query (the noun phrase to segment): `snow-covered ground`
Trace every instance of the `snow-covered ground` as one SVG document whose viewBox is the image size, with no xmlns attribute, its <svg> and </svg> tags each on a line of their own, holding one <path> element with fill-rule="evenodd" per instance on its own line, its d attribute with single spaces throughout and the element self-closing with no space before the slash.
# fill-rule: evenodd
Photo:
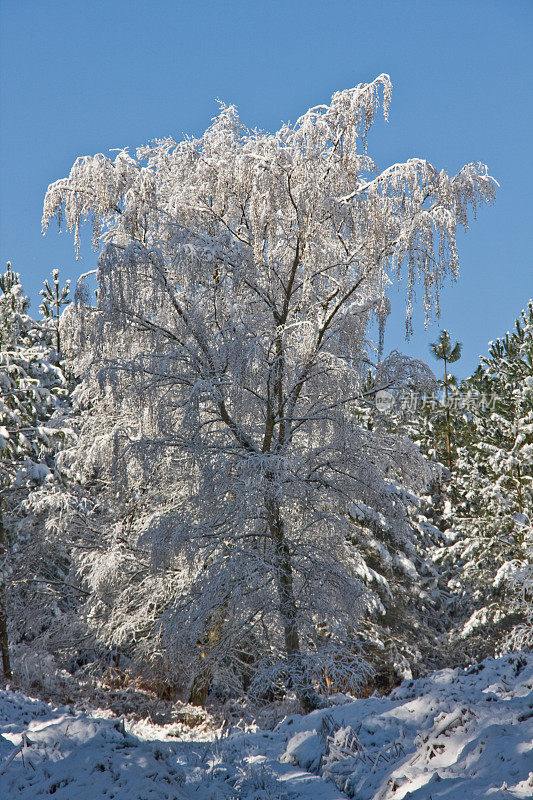
<svg viewBox="0 0 533 800">
<path fill-rule="evenodd" d="M 108 800 L 230 800 L 338 800 L 348 796 L 363 800 L 461 800 L 525 798 L 533 796 L 533 655 L 515 654 L 496 660 L 490 659 L 468 670 L 443 670 L 416 681 L 405 682 L 386 698 L 373 697 L 337 706 L 305 716 L 289 716 L 272 731 L 251 726 L 226 732 L 185 730 L 184 726 L 158 726 L 148 722 L 101 718 L 66 707 L 55 707 L 12 691 L 0 692 L 0 798 L 38 799 L 53 797 L 57 800 Z"/>
</svg>

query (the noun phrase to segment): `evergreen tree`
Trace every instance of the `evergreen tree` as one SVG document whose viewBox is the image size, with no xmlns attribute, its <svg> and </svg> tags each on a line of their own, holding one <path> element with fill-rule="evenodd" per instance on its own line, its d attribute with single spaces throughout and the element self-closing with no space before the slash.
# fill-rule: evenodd
<svg viewBox="0 0 533 800">
<path fill-rule="evenodd" d="M 452 348 L 449 332 L 445 330 L 441 332 L 438 341 L 430 345 L 430 349 L 435 358 L 443 361 L 444 371 L 444 375 L 443 386 L 445 394 L 444 415 L 444 426 L 446 446 L 446 459 L 448 467 L 451 473 L 453 460 L 452 451 L 452 441 L 450 411 L 450 387 L 453 382 L 448 373 L 448 364 L 454 363 L 460 359 L 461 355 L 461 344 L 457 341 Z"/>
<path fill-rule="evenodd" d="M 11 262 L 7 262 L 6 272 L 0 275 L 0 347 L 5 350 L 17 343 L 21 338 L 27 336 L 29 318 L 27 313 L 30 303 L 29 298 L 24 295 L 19 275 L 11 270 Z"/>
<path fill-rule="evenodd" d="M 371 649 L 371 660 L 376 672 L 376 679 L 382 687 L 391 686 L 398 676 L 407 677 L 446 663 L 446 635 L 450 622 L 447 611 L 449 593 L 432 558 L 434 548 L 444 543 L 443 534 L 436 524 L 435 503 L 436 487 L 440 486 L 442 469 L 427 452 L 432 448 L 423 446 L 424 412 L 435 398 L 434 391 L 438 384 L 428 367 L 423 371 L 420 366 L 415 380 L 408 380 L 402 391 L 396 391 L 392 384 L 376 380 L 376 374 L 370 372 L 362 388 L 361 399 L 354 408 L 357 423 L 370 430 L 385 429 L 388 434 L 404 439 L 408 437 L 417 444 L 426 458 L 426 479 L 417 494 L 396 483 L 395 490 L 402 498 L 409 516 L 411 532 L 408 542 L 403 546 L 393 543 L 381 516 L 358 505 L 354 510 L 352 539 L 358 554 L 358 572 L 371 597 L 361 629 Z M 379 397 L 385 389 L 385 402 L 380 409 Z"/>
<path fill-rule="evenodd" d="M 488 356 L 483 358 L 475 375 L 464 384 L 463 392 L 475 392 L 479 401 L 470 408 L 471 438 L 459 449 L 454 472 L 455 500 L 453 514 L 456 542 L 438 554 L 451 569 L 450 578 L 451 586 L 463 596 L 469 617 L 462 629 L 462 636 L 471 641 L 481 655 L 497 645 L 519 619 L 521 613 L 512 582 L 504 578 L 512 573 L 511 567 L 521 565 L 522 573 L 531 561 L 531 544 L 527 535 L 533 515 L 533 306 L 530 301 L 528 308 L 516 322 L 514 331 L 491 344 Z"/>
<path fill-rule="evenodd" d="M 62 432 L 48 423 L 59 405 L 64 389 L 64 380 L 60 368 L 50 362 L 46 332 L 28 316 L 29 301 L 23 291 L 19 275 L 13 272 L 9 263 L 6 272 L 0 277 L 0 552 L 0 643 L 5 677 L 11 677 L 11 667 L 9 654 L 6 600 L 7 581 L 11 570 L 10 558 L 16 546 L 16 533 L 11 522 L 20 514 L 22 505 L 28 499 L 28 490 L 51 479 L 53 442 Z"/>
<path fill-rule="evenodd" d="M 58 359 L 61 353 L 60 322 L 62 308 L 70 303 L 70 280 L 68 280 L 62 288 L 60 288 L 59 277 L 59 269 L 54 269 L 52 274 L 53 276 L 53 285 L 47 280 L 44 281 L 44 288 L 39 292 L 43 296 L 43 300 L 40 306 L 40 310 L 45 321 L 49 323 L 54 332 L 56 352 Z"/>
</svg>

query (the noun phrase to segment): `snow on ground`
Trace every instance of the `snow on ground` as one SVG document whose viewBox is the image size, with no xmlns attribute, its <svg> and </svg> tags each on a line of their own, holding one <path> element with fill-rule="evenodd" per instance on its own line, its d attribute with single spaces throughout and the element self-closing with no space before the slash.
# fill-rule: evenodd
<svg viewBox="0 0 533 800">
<path fill-rule="evenodd" d="M 405 682 L 386 698 L 373 697 L 312 715 L 284 720 L 277 732 L 290 737 L 283 759 L 333 780 L 340 789 L 359 800 L 438 800 L 456 800 L 528 798 L 533 796 L 533 655 L 514 655 L 497 660 L 489 659 L 470 669 L 441 670 L 416 681 Z"/>
<path fill-rule="evenodd" d="M 101 718 L 69 707 L 55 707 L 13 691 L 0 692 L 0 798 L 39 800 L 53 796 L 57 800 L 193 800 L 340 800 L 348 796 L 363 800 L 504 800 L 533 797 L 533 655 L 515 654 L 497 660 L 489 659 L 468 670 L 443 670 L 416 681 L 405 682 L 386 698 L 375 696 L 301 716 L 286 717 L 273 732 L 253 726 L 228 732 L 185 730 L 184 726 L 157 726 L 151 722 Z"/>
<path fill-rule="evenodd" d="M 287 743 L 281 735 L 252 727 L 243 731 L 237 729 L 223 737 L 215 730 L 208 739 L 205 728 L 197 738 L 193 729 L 186 733 L 185 726 L 171 724 L 158 726 L 146 721 L 129 722 L 120 718 L 106 719 L 67 707 L 55 707 L 13 691 L 2 691 L 0 695 L 0 799 L 39 800 L 53 796 L 55 800 L 198 800 L 336 800 L 343 797 L 333 784 L 278 759 Z"/>
</svg>

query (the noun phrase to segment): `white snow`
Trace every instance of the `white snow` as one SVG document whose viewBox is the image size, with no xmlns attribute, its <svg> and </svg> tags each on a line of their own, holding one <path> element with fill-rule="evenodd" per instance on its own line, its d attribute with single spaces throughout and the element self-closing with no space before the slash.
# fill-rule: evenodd
<svg viewBox="0 0 533 800">
<path fill-rule="evenodd" d="M 416 681 L 406 681 L 387 698 L 373 697 L 301 718 L 288 719 L 279 727 L 279 733 L 292 732 L 283 758 L 334 780 L 338 787 L 358 800 L 438 800 L 467 800 L 475 798 L 524 798 L 533 796 L 533 656 L 515 654 L 498 660 L 488 659 L 470 670 L 446 669 Z"/>
<path fill-rule="evenodd" d="M 311 713 L 286 717 L 273 732 L 253 726 L 228 731 L 186 731 L 175 726 L 97 717 L 68 707 L 55 707 L 13 691 L 0 692 L 0 797 L 24 800 L 90 798 L 94 800 L 224 800 L 340 800 L 346 796 L 364 800 L 451 800 L 528 798 L 533 795 L 533 654 L 512 654 L 496 660 L 491 658 L 468 670 L 446 669 L 415 681 L 406 681 L 386 698 L 374 696 Z"/>
</svg>

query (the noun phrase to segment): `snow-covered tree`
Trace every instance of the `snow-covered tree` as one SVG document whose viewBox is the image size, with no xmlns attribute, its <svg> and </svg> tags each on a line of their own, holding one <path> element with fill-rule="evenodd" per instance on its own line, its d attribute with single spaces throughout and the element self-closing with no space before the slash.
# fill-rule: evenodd
<svg viewBox="0 0 533 800">
<path fill-rule="evenodd" d="M 317 106 L 273 134 L 245 129 L 234 107 L 223 107 L 203 137 L 178 142 L 168 138 L 139 149 L 135 158 L 123 150 L 113 160 L 101 154 L 76 160 L 69 177 L 49 186 L 44 205 L 43 227 L 55 216 L 65 220 L 78 248 L 82 221 L 92 218 L 94 245 L 106 244 L 98 260 L 96 307 L 80 302 L 70 318 L 69 351 L 77 352 L 85 371 L 77 396 L 84 423 L 77 450 L 69 454 L 71 472 L 96 491 L 117 523 L 108 529 L 107 555 L 86 559 L 86 575 L 100 602 L 92 613 L 131 641 L 154 635 L 184 672 L 197 676 L 197 691 L 218 671 L 253 673 L 257 684 L 261 660 L 271 678 L 287 679 L 307 709 L 317 703 L 313 688 L 323 684 L 325 666 L 346 689 L 356 686 L 362 671 L 354 640 L 368 595 L 358 575 L 359 555 L 351 540 L 354 514 L 378 514 L 394 551 L 411 537 L 411 524 L 398 484 L 417 489 L 427 480 L 424 462 L 407 439 L 360 427 L 351 411 L 372 361 L 369 325 L 376 319 L 382 327 L 388 312 L 387 286 L 406 271 L 408 327 L 417 279 L 423 284 L 426 315 L 436 306 L 443 277 L 457 274 L 456 225 L 467 224 L 467 209 L 494 198 L 494 182 L 483 165 L 469 163 L 452 178 L 419 158 L 378 171 L 366 151 L 366 141 L 381 95 L 386 116 L 391 89 L 389 77 L 383 74 L 374 81 L 334 95 L 330 105 Z M 374 367 L 375 385 L 391 388 L 429 373 L 427 369 L 395 353 Z M 127 616 L 132 601 L 143 595 L 144 614 Z"/>
<path fill-rule="evenodd" d="M 452 440 L 451 423 L 449 403 L 450 385 L 450 377 L 448 373 L 448 365 L 454 363 L 460 359 L 461 355 L 461 345 L 458 341 L 452 347 L 449 332 L 445 330 L 440 333 L 438 341 L 430 345 L 430 350 L 436 359 L 443 361 L 444 371 L 443 387 L 445 395 L 444 404 L 444 424 L 446 448 L 446 455 L 447 465 L 451 473 L 453 460 L 452 453 Z"/>
<path fill-rule="evenodd" d="M 410 520 L 410 537 L 403 544 L 390 537 L 385 519 L 373 509 L 363 511 L 360 507 L 354 510 L 352 540 L 357 553 L 359 577 L 368 593 L 367 611 L 360 624 L 361 635 L 365 640 L 365 649 L 375 670 L 374 682 L 382 688 L 391 687 L 400 676 L 411 677 L 430 668 L 447 662 L 446 633 L 451 624 L 448 612 L 449 592 L 432 557 L 433 549 L 446 541 L 437 525 L 440 521 L 435 512 L 436 491 L 440 486 L 444 468 L 433 461 L 421 444 L 420 427 L 430 400 L 435 401 L 438 382 L 434 379 L 397 391 L 377 391 L 371 372 L 363 386 L 362 396 L 355 408 L 357 423 L 367 430 L 385 430 L 389 434 L 408 438 L 417 443 L 426 460 L 426 483 L 419 496 L 399 485 L 395 488 L 401 496 Z M 380 394 L 384 401 L 382 406 L 379 401 Z"/>
<path fill-rule="evenodd" d="M 510 562 L 506 562 L 498 572 L 494 582 L 495 587 L 499 588 L 500 584 L 505 583 L 507 589 L 511 588 L 512 606 L 514 611 L 520 614 L 521 620 L 514 625 L 503 641 L 503 650 L 519 650 L 533 647 L 533 559 L 531 555 L 533 551 L 533 526 L 528 522 L 524 533 L 528 556 L 528 560 L 517 560 Z"/>
<path fill-rule="evenodd" d="M 441 556 L 452 568 L 451 585 L 465 596 L 469 616 L 462 633 L 478 642 L 481 656 L 486 648 L 494 648 L 525 609 L 513 587 L 511 576 L 526 575 L 531 563 L 531 522 L 533 518 L 533 302 L 528 308 L 516 322 L 515 330 L 490 345 L 488 356 L 483 358 L 474 376 L 464 383 L 463 394 L 475 393 L 478 400 L 470 405 L 470 439 L 459 449 L 454 476 L 454 494 L 453 524 L 457 538 L 454 544 L 442 551 Z"/>
<path fill-rule="evenodd" d="M 10 559 L 16 538 L 10 523 L 26 500 L 30 489 L 51 478 L 51 457 L 54 439 L 61 437 L 61 430 L 48 425 L 51 416 L 57 409 L 66 384 L 60 369 L 49 361 L 49 348 L 44 331 L 28 316 L 29 301 L 23 292 L 19 276 L 8 263 L 6 272 L 0 276 L 0 533 L 0 637 L 4 674 L 9 678 L 11 673 L 8 645 L 6 587 L 11 569 Z"/>
<path fill-rule="evenodd" d="M 61 351 L 60 328 L 60 320 L 63 307 L 68 305 L 71 301 L 69 296 L 70 292 L 70 280 L 67 280 L 64 286 L 60 289 L 59 276 L 59 269 L 54 269 L 52 274 L 53 278 L 53 285 L 47 280 L 44 281 L 44 287 L 40 292 L 43 298 L 40 308 L 43 317 L 47 324 L 53 329 L 57 356 L 59 359 Z"/>
</svg>

